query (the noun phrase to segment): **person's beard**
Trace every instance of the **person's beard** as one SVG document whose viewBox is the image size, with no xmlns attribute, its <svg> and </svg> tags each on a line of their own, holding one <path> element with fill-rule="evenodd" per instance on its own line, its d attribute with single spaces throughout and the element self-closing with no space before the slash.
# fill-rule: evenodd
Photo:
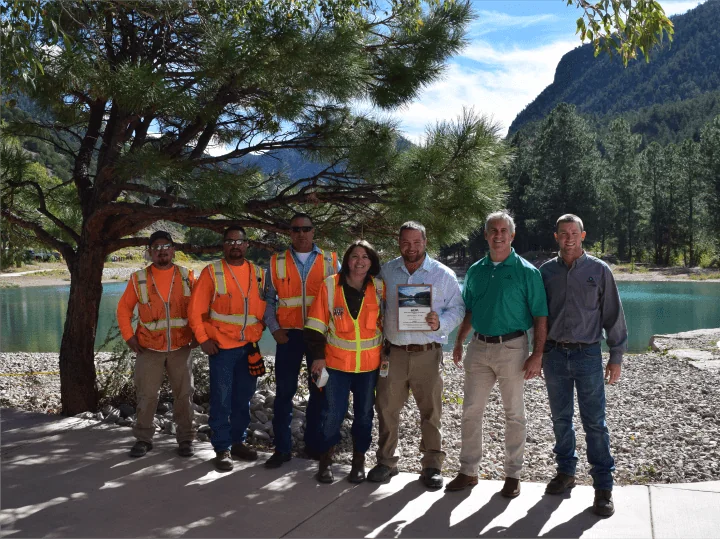
<svg viewBox="0 0 720 539">
<path fill-rule="evenodd" d="M 416 263 L 422 260 L 425 255 L 425 251 L 423 251 L 411 256 L 403 254 L 402 256 L 403 260 L 407 263 L 412 264 Z"/>
<path fill-rule="evenodd" d="M 244 257 L 243 252 L 238 249 L 231 249 L 228 253 L 227 257 L 226 258 L 230 261 L 242 261 Z"/>
</svg>

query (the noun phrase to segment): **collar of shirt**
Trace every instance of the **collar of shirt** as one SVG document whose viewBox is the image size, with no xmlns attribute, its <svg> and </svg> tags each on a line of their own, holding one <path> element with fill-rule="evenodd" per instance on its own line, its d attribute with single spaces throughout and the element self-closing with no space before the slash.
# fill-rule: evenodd
<svg viewBox="0 0 720 539">
<path fill-rule="evenodd" d="M 584 249 L 582 255 L 574 261 L 570 269 L 581 266 L 587 259 L 587 255 Z M 567 268 L 567 265 L 562 257 L 559 251 L 557 256 L 558 262 L 563 267 Z"/>
<path fill-rule="evenodd" d="M 507 258 L 497 266 L 514 266 L 517 260 L 517 256 L 514 248 L 511 247 L 511 251 Z M 489 266 L 494 264 L 489 254 L 481 260 L 480 265 Z"/>
<path fill-rule="evenodd" d="M 417 274 L 418 271 L 422 270 L 426 272 L 429 272 L 431 268 L 434 261 L 431 258 L 429 254 L 425 253 L 425 256 L 423 262 L 413 275 Z M 396 258 L 397 264 L 394 269 L 394 271 L 401 271 L 409 275 L 410 274 L 405 265 L 404 259 L 401 257 Z"/>
<path fill-rule="evenodd" d="M 307 277 L 308 270 L 312 267 L 316 257 L 321 251 L 317 245 L 313 243 L 313 245 L 309 256 L 304 263 L 299 259 L 295 250 L 291 245 L 289 248 L 297 267 L 301 269 L 301 276 L 303 280 Z"/>
</svg>

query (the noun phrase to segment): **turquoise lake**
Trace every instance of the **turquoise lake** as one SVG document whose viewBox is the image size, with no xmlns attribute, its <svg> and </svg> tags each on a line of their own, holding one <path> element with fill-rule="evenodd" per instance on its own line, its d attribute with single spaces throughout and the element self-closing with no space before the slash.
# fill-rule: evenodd
<svg viewBox="0 0 720 539">
<path fill-rule="evenodd" d="M 671 333 L 703 328 L 720 327 L 720 283 L 686 282 L 618 282 L 629 331 L 629 352 L 640 352 L 646 350 L 651 336 L 660 333 Z M 70 286 L 53 286 L 6 289 L 0 289 L 0 309 L 2 317 L 0 327 L 0 352 L 59 352 Z M 116 305 L 125 288 L 125 283 L 104 284 L 96 346 L 103 342 L 114 322 Z M 266 331 L 260 343 L 262 354 L 274 355 L 275 342 Z"/>
</svg>

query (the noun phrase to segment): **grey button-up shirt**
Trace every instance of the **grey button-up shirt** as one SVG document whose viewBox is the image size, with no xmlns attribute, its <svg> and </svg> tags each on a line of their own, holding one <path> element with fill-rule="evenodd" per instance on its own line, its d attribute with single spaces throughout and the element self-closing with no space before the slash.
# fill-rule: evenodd
<svg viewBox="0 0 720 539">
<path fill-rule="evenodd" d="M 627 329 L 623 310 L 616 283 L 607 263 L 584 253 L 568 268 L 560 255 L 546 262 L 540 268 L 548 300 L 548 340 L 577 343 L 592 343 L 600 341 L 603 337 L 603 329 L 606 333 L 606 341 L 610 350 L 610 363 L 622 364 L 622 357 L 627 348 Z"/>
</svg>

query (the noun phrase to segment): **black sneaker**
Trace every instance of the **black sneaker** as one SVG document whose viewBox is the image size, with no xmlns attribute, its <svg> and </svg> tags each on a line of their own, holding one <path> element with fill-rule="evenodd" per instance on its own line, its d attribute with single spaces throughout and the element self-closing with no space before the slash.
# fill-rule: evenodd
<svg viewBox="0 0 720 539">
<path fill-rule="evenodd" d="M 253 448 L 244 443 L 237 444 L 233 444 L 230 452 L 232 456 L 235 456 L 243 460 L 252 461 L 257 460 L 258 456 L 257 451 Z"/>
<path fill-rule="evenodd" d="M 271 456 L 263 465 L 267 468 L 278 468 L 282 466 L 282 464 L 291 460 L 292 456 L 290 453 L 286 453 L 275 451 Z"/>
<path fill-rule="evenodd" d="M 137 441 L 132 447 L 130 451 L 129 456 L 135 458 L 145 456 L 147 452 L 153 449 L 153 445 L 150 443 L 142 441 Z"/>
<path fill-rule="evenodd" d="M 443 487 L 444 480 L 440 470 L 435 468 L 424 468 L 421 474 L 421 478 L 426 487 L 435 489 Z"/>
<path fill-rule="evenodd" d="M 595 490 L 595 496 L 593 506 L 593 512 L 600 516 L 608 517 L 614 515 L 614 504 L 612 498 L 612 490 Z"/>
<path fill-rule="evenodd" d="M 393 476 L 397 475 L 400 472 L 396 466 L 392 467 L 387 466 L 382 464 L 378 464 L 371 469 L 367 475 L 367 480 L 373 482 L 383 482 Z"/>
<path fill-rule="evenodd" d="M 558 472 L 556 476 L 547 484 L 545 492 L 552 495 L 557 495 L 564 494 L 568 489 L 572 489 L 575 485 L 575 477 L 567 474 Z"/>
<path fill-rule="evenodd" d="M 216 456 L 214 459 L 214 465 L 218 471 L 231 471 L 234 466 L 230 451 L 224 450 L 226 451 L 216 451 Z"/>
</svg>

